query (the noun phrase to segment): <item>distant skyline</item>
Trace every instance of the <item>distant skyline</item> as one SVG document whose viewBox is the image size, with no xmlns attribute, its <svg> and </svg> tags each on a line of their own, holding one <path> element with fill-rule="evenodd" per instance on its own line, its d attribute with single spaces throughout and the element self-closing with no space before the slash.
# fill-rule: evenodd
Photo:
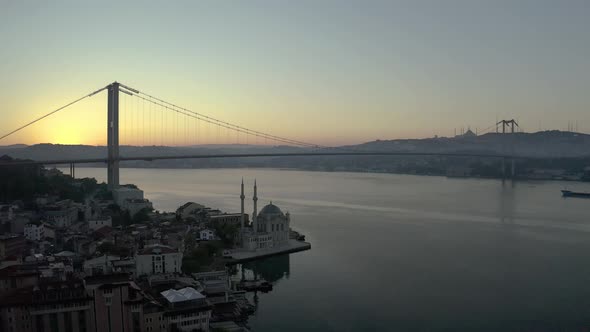
<svg viewBox="0 0 590 332">
<path fill-rule="evenodd" d="M 583 132 L 590 132 L 590 1 L 575 1 L 467 1 L 169 1 L 98 1 L 4 1 L 0 6 L 0 136 L 38 116 L 116 80 L 198 112 L 263 132 L 326 145 L 354 144 L 377 139 L 416 138 L 453 135 L 455 128 L 483 129 L 492 126 L 496 119 L 517 119 L 526 131 L 567 128 L 569 121 Z M 106 93 L 102 93 L 0 142 L 0 145 L 48 143 L 105 145 L 106 141 Z M 202 127 L 200 143 L 235 143 L 236 138 Z M 121 133 L 122 144 L 151 144 L 138 129 Z M 192 142 L 179 135 L 153 144 L 180 145 Z M 147 128 L 156 128 L 156 118 L 147 118 Z M 126 106 L 139 112 L 145 106 L 140 103 Z M 134 122 L 130 112 L 121 121 Z"/>
</svg>

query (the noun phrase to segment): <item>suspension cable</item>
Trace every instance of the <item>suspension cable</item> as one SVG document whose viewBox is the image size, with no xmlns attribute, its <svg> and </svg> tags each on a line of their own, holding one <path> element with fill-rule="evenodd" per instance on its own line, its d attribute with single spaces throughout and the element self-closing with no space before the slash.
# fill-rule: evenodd
<svg viewBox="0 0 590 332">
<path fill-rule="evenodd" d="M 221 127 L 235 131 L 237 133 L 241 133 L 266 138 L 283 143 L 290 144 L 312 148 L 318 148 L 322 147 L 316 144 L 302 142 L 268 134 L 252 130 L 222 121 L 176 106 L 172 104 L 161 101 L 155 101 L 136 94 L 135 96 L 138 98 L 154 104 L 160 106 L 164 107 L 179 114 L 190 117 Z M 172 106 L 168 108 L 165 104 Z"/>
<path fill-rule="evenodd" d="M 37 122 L 58 112 L 70 106 L 75 104 L 84 99 L 87 98 L 91 97 L 100 92 L 108 88 L 108 86 L 106 86 L 93 92 L 87 95 L 81 97 L 69 103 L 38 118 L 12 131 L 0 137 L 0 141 L 1 140 L 27 127 Z"/>
<path fill-rule="evenodd" d="M 295 140 L 266 133 L 250 129 L 211 117 L 179 106 L 141 91 L 126 86 L 122 84 L 121 85 L 125 88 L 137 93 L 136 96 L 140 98 L 142 97 L 137 94 L 141 94 L 149 98 L 157 101 L 164 105 L 168 105 L 176 109 L 171 109 L 175 111 L 180 109 L 182 114 L 189 115 L 185 113 L 193 114 L 197 119 L 232 130 L 255 136 L 262 137 L 281 142 L 302 146 L 316 148 L 328 148 L 327 146 L 323 146 L 316 144 Z M 143 99 L 149 101 L 151 100 L 145 99 Z"/>
</svg>

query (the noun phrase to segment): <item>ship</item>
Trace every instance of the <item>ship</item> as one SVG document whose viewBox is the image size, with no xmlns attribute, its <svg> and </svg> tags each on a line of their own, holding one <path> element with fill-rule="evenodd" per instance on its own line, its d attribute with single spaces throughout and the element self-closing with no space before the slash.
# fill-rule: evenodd
<svg viewBox="0 0 590 332">
<path fill-rule="evenodd" d="M 568 190 L 561 190 L 563 198 L 564 197 L 575 197 L 586 198 L 590 198 L 590 193 L 584 192 L 576 192 Z"/>
</svg>

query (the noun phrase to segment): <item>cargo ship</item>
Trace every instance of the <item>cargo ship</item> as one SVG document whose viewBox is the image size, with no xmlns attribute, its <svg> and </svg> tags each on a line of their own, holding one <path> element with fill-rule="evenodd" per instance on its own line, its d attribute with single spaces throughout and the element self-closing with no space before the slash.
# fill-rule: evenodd
<svg viewBox="0 0 590 332">
<path fill-rule="evenodd" d="M 586 198 L 590 198 L 590 193 L 582 192 L 576 192 L 568 190 L 561 190 L 563 198 L 564 197 L 575 197 Z"/>
</svg>

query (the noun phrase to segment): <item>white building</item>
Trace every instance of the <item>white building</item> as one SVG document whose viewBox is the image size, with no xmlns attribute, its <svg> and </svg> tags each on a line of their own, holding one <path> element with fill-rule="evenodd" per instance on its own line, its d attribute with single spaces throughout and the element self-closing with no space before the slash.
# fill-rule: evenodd
<svg viewBox="0 0 590 332">
<path fill-rule="evenodd" d="M 88 225 L 89 229 L 93 231 L 103 227 L 106 226 L 112 227 L 112 219 L 109 215 L 108 217 L 102 217 L 93 219 L 88 221 Z"/>
<path fill-rule="evenodd" d="M 132 217 L 136 214 L 143 209 L 154 209 L 152 204 L 148 199 L 144 199 L 144 195 L 143 191 L 138 189 L 126 187 L 121 187 L 113 190 L 113 194 L 114 202 L 123 210 L 129 211 L 129 212 Z"/>
<path fill-rule="evenodd" d="M 254 250 L 284 246 L 289 243 L 290 223 L 290 215 L 287 211 L 285 215 L 279 208 L 271 202 L 267 205 L 257 214 L 257 186 L 255 181 L 254 188 L 254 195 L 253 200 L 254 210 L 252 216 L 252 229 L 247 229 L 244 224 L 244 217 L 242 217 L 241 227 L 242 247 L 248 250 Z M 241 213 L 244 214 L 244 186 L 242 180 L 241 191 Z"/>
<path fill-rule="evenodd" d="M 168 311 L 167 315 L 169 326 L 178 331 L 209 331 L 209 321 L 211 317 L 211 307 L 203 295 L 191 287 L 186 287 L 179 290 L 171 289 L 161 292 L 162 297 L 167 301 Z"/>
<path fill-rule="evenodd" d="M 40 223 L 28 223 L 27 225 L 26 223 L 24 230 L 24 234 L 26 239 L 32 241 L 40 241 L 45 238 L 44 237 L 44 225 Z"/>
<path fill-rule="evenodd" d="M 214 240 L 215 238 L 215 233 L 213 230 L 209 229 L 204 229 L 199 232 L 200 238 L 200 240 Z"/>
<path fill-rule="evenodd" d="M 182 260 L 182 252 L 165 245 L 157 244 L 155 245 L 147 246 L 136 254 L 135 258 L 136 266 L 136 276 L 158 274 L 173 273 L 177 273 L 181 272 Z"/>
</svg>

